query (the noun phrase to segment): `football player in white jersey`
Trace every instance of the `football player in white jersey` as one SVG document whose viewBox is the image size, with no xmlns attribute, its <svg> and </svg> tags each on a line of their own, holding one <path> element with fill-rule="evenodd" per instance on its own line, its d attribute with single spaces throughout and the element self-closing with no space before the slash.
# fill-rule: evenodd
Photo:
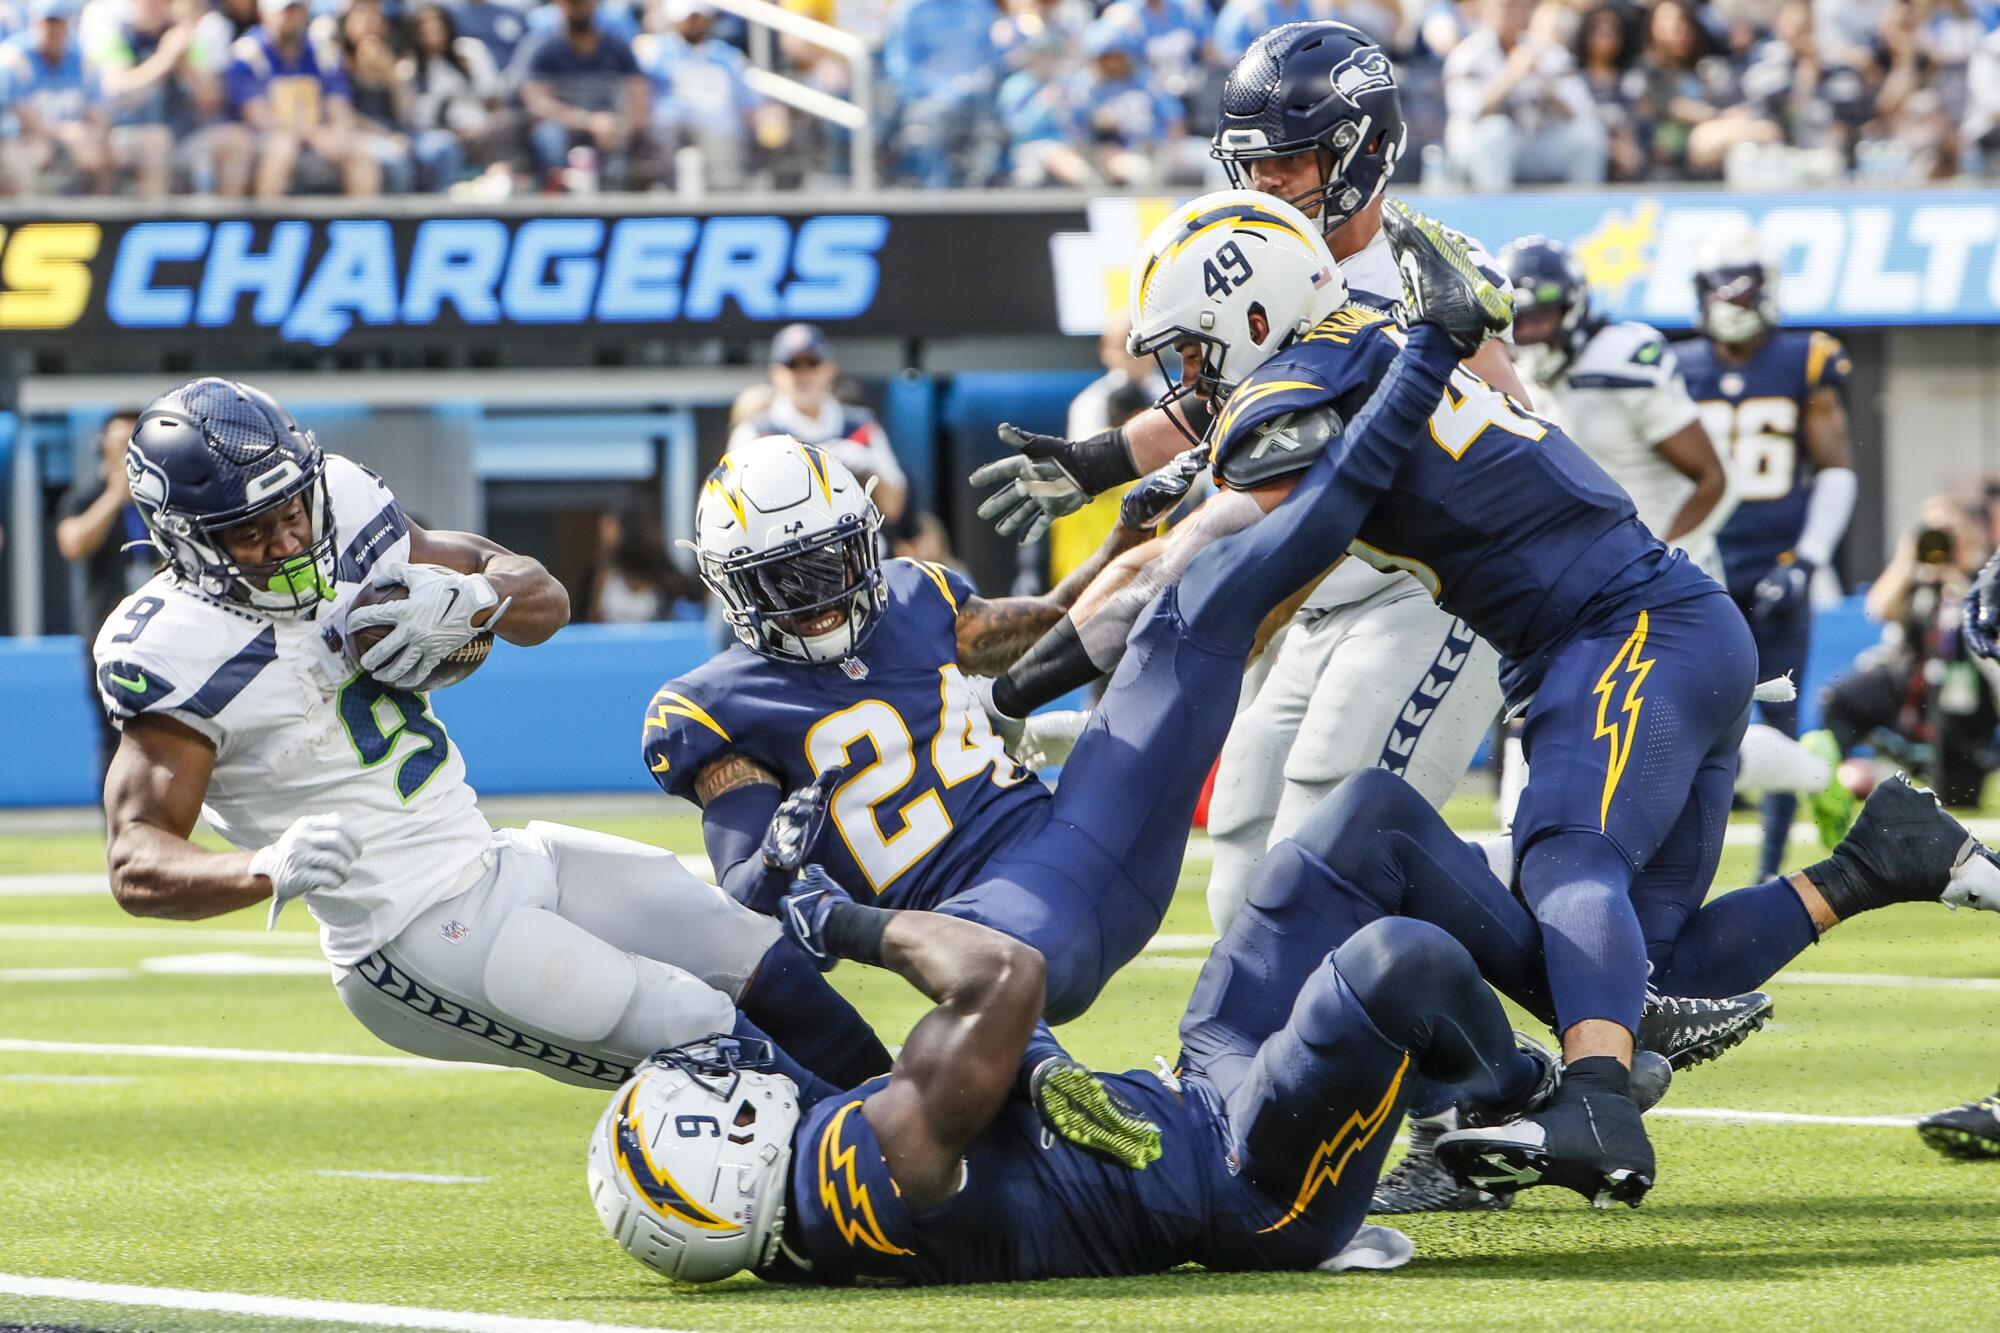
<svg viewBox="0 0 2000 1333">
<path fill-rule="evenodd" d="M 1503 248 L 1497 262 L 1515 288 L 1515 360 L 1530 380 L 1538 410 L 1567 431 L 1631 495 L 1642 521 L 1664 540 L 1681 548 L 1718 582 L 1726 579 L 1714 536 L 1736 507 L 1738 493 L 1733 473 L 1710 439 L 1665 338 L 1649 324 L 1608 320 L 1595 308 L 1582 265 L 1566 246 L 1546 236 L 1529 235 Z M 1739 791 L 1798 793 L 1842 832 L 1852 822 L 1854 801 L 1827 760 L 1777 729 L 1758 723 L 1747 729 L 1736 780 Z M 1504 828 L 1526 779 L 1517 741 L 1507 741 L 1499 814 Z"/>
<path fill-rule="evenodd" d="M 250 387 L 211 377 L 183 385 L 145 410 L 127 448 L 127 477 L 165 567 L 113 613 L 94 644 L 99 691 L 122 735 L 104 789 L 112 893 L 134 915 L 199 920 L 270 900 L 270 923 L 296 897 L 317 921 L 339 998 L 385 1042 L 427 1057 L 522 1066 L 574 1085 L 614 1087 L 650 1052 L 717 1031 L 762 1036 L 760 1019 L 797 1063 L 843 1086 L 889 1068 L 881 1043 L 770 918 L 751 913 L 657 848 L 549 823 L 496 831 L 478 811 L 462 759 L 422 690 L 446 657 L 488 632 L 521 646 L 543 642 L 568 620 L 566 592 L 539 563 L 473 534 L 421 530 L 374 473 L 322 449 L 271 397 Z M 202 815 L 237 851 L 208 852 L 188 840 Z M 361 587 L 392 584 L 408 595 L 356 608 Z M 355 661 L 342 643 L 375 626 L 388 632 Z"/>
<path fill-rule="evenodd" d="M 1297 607 L 1285 607 L 1261 687 L 1248 691 L 1222 755 L 1208 817 L 1215 857 L 1209 890 L 1210 914 L 1219 932 L 1233 919 L 1267 847 L 1282 841 L 1347 774 L 1372 766 L 1394 770 L 1436 805 L 1451 795 L 1499 709 L 1498 656 L 1407 573 L 1368 565 L 1364 554 L 1338 564 Z M 1280 25 L 1254 42 L 1229 76 L 1212 150 L 1236 183 L 1284 200 L 1318 222 L 1350 291 L 1394 299 L 1404 289 L 1381 224 L 1382 193 L 1407 141 L 1392 65 L 1375 41 L 1344 23 L 1317 22 Z M 1269 501 L 1224 491 L 1167 537 L 1126 554 L 1077 603 L 1066 622 L 994 683 L 992 699 L 998 711 L 1017 717 L 1110 668 L 1140 607 L 1208 541 L 1255 519 Z M 1178 417 L 1179 407 L 1153 410 L 1089 440 L 1066 441 L 1002 427 L 1002 436 L 1021 451 L 972 474 L 974 484 L 1007 483 L 979 509 L 1002 532 L 1031 542 L 1053 518 L 1082 506 L 1091 494 L 1170 462 L 1197 432 Z M 1526 401 L 1503 345 L 1494 340 L 1465 363 L 1484 380 Z M 1135 509 L 1171 478 L 1154 476 L 1129 501 Z M 1274 473 L 1297 465 L 1274 455 Z"/>
</svg>

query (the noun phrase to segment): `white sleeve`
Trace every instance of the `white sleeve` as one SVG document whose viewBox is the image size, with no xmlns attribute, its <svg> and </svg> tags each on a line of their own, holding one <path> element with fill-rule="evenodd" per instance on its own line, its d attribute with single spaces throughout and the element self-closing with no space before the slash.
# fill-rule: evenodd
<svg viewBox="0 0 2000 1333">
<path fill-rule="evenodd" d="M 1858 493 L 1858 480 L 1855 472 L 1848 468 L 1825 468 L 1814 476 L 1809 492 L 1807 513 L 1794 549 L 1798 557 L 1817 566 L 1825 566 L 1830 560 L 1848 525 Z"/>
<path fill-rule="evenodd" d="M 1629 401 L 1635 430 L 1639 438 L 1657 446 L 1699 418 L 1699 409 L 1689 394 L 1671 350 L 1661 352 L 1657 377 L 1651 389 L 1632 394 Z"/>
</svg>

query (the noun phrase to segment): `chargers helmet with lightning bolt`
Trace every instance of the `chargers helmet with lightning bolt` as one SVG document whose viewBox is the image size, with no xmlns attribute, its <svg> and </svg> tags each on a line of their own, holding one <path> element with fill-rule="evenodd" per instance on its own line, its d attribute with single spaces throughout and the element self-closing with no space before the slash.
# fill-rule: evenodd
<svg viewBox="0 0 2000 1333">
<path fill-rule="evenodd" d="M 1697 253 L 1694 281 L 1696 300 L 1695 325 L 1708 337 L 1722 344 L 1747 344 L 1776 329 L 1779 323 L 1778 297 L 1779 267 L 1757 233 L 1745 227 L 1725 231 L 1703 244 Z"/>
<path fill-rule="evenodd" d="M 826 450 L 783 435 L 764 436 L 724 455 L 706 482 L 696 509 L 696 552 L 701 576 L 723 605 L 725 619 L 746 646 L 768 658 L 807 665 L 833 664 L 859 650 L 870 634 L 885 603 L 880 565 L 880 514 L 857 478 Z"/>
<path fill-rule="evenodd" d="M 589 1188 L 599 1219 L 616 1242 L 639 1262 L 682 1282 L 714 1282 L 768 1262 L 777 1251 L 785 1211 L 786 1179 L 802 1107 L 793 1080 L 769 1071 L 769 1045 L 715 1034 L 651 1056 L 616 1093 L 593 1133 L 588 1160 Z"/>
</svg>

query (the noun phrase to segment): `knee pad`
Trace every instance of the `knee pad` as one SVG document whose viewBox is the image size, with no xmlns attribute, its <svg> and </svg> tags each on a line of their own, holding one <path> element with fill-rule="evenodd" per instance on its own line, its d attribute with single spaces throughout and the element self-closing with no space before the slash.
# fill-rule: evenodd
<svg viewBox="0 0 2000 1333">
<path fill-rule="evenodd" d="M 1290 837 L 1339 872 L 1343 863 L 1380 833 L 1405 825 L 1414 806 L 1429 810 L 1420 796 L 1399 777 L 1383 769 L 1366 768 L 1349 775 L 1321 802 Z"/>
<path fill-rule="evenodd" d="M 1407 918 L 1383 918 L 1360 929 L 1335 951 L 1331 962 L 1381 1033 L 1407 1048 L 1419 1045 L 1431 1016 L 1473 985 L 1484 985 L 1470 956 L 1443 928 Z"/>
<path fill-rule="evenodd" d="M 544 908 L 525 908 L 510 914 L 500 927 L 485 963 L 483 981 L 488 999 L 507 1018 L 553 1037 L 581 1043 L 596 1042 L 609 1034 L 626 1009 L 639 980 L 632 957 Z"/>
</svg>

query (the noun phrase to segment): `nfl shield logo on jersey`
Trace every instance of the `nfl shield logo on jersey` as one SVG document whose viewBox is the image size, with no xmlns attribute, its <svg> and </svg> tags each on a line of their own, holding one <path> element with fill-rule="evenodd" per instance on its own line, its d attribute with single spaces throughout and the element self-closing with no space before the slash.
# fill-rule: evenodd
<svg viewBox="0 0 2000 1333">
<path fill-rule="evenodd" d="M 869 673 L 866 663 L 852 656 L 841 659 L 840 666 L 845 675 L 852 680 L 859 681 L 866 679 Z"/>
<path fill-rule="evenodd" d="M 462 943 L 470 934 L 469 928 L 460 921 L 453 919 L 443 924 L 441 928 L 441 935 L 448 942 L 455 945 Z"/>
</svg>

